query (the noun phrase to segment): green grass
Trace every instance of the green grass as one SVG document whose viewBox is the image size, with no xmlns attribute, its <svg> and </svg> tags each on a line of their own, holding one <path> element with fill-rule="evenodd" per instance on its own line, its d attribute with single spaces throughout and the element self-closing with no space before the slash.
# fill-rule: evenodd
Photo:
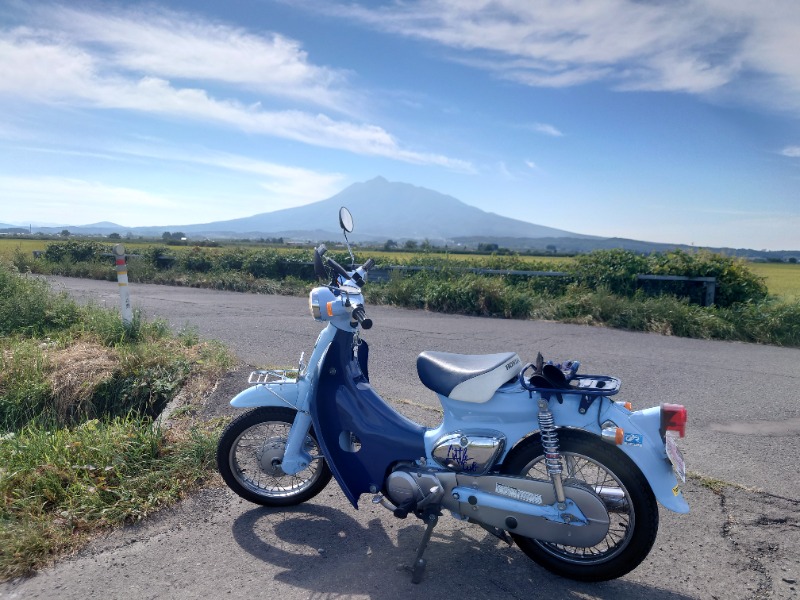
<svg viewBox="0 0 800 600">
<path fill-rule="evenodd" d="M 166 433 L 154 427 L 151 421 L 131 418 L 120 418 L 111 420 L 91 420 L 72 428 L 51 428 L 31 424 L 12 434 L 7 434 L 0 444 L 0 536 L 0 580 L 26 574 L 61 553 L 83 542 L 100 529 L 136 521 L 184 496 L 208 476 L 213 464 L 217 431 L 213 427 L 193 428 L 181 434 Z"/>
<path fill-rule="evenodd" d="M 138 318 L 126 326 L 115 313 L 92 306 L 79 306 L 64 294 L 52 294 L 42 281 L 18 275 L 8 265 L 0 263 L 0 550 L 0 580 L 27 574 L 63 553 L 74 549 L 99 530 L 136 520 L 175 501 L 199 485 L 211 472 L 218 430 L 214 424 L 193 424 L 189 411 L 167 431 L 156 426 L 154 419 L 163 406 L 180 392 L 188 403 L 200 396 L 234 362 L 229 352 L 218 344 L 203 342 L 191 331 L 173 336 L 164 322 L 145 322 Z"/>
</svg>

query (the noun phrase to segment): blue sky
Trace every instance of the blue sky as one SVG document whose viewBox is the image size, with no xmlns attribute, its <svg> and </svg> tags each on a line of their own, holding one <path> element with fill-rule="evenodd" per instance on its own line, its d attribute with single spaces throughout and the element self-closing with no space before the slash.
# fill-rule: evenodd
<svg viewBox="0 0 800 600">
<path fill-rule="evenodd" d="M 125 226 L 190 224 L 247 216 L 326 199 L 351 184 L 380 176 L 433 189 L 490 212 L 580 233 L 709 246 L 800 249 L 800 6 L 795 0 L 706 0 L 682 1 L 572 0 L 347 2 L 262 0 L 129 2 L 60 2 L 4 0 L 0 8 L 0 222 L 80 225 L 109 220 Z"/>
</svg>

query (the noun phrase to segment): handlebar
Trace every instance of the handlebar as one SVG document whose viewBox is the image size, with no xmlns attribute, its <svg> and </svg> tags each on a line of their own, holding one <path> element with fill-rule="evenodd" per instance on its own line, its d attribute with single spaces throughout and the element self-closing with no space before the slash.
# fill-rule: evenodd
<svg viewBox="0 0 800 600">
<path fill-rule="evenodd" d="M 375 265 L 375 261 L 370 258 L 360 267 L 354 270 L 352 274 L 348 273 L 340 264 L 330 257 L 325 257 L 324 259 L 331 268 L 340 276 L 346 280 L 351 278 L 359 287 L 363 287 L 366 282 L 359 271 L 361 271 L 365 274 Z M 317 250 L 317 252 L 321 257 L 326 250 L 322 244 Z M 320 253 L 320 247 L 324 251 Z"/>
<path fill-rule="evenodd" d="M 324 257 L 327 263 L 335 272 L 346 280 L 351 278 L 350 274 L 340 265 L 331 257 Z"/>
<path fill-rule="evenodd" d="M 366 330 L 371 328 L 374 322 L 366 316 L 365 310 L 363 306 L 359 306 L 352 310 L 352 315 L 354 319 L 358 321 L 362 328 Z"/>
</svg>

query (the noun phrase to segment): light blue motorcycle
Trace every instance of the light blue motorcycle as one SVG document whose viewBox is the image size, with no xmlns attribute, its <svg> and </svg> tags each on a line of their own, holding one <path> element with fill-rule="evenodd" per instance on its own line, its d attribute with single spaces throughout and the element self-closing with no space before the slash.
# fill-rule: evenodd
<svg viewBox="0 0 800 600">
<path fill-rule="evenodd" d="M 423 351 L 416 363 L 421 382 L 438 395 L 443 411 L 443 422 L 432 430 L 414 423 L 393 409 L 371 388 L 367 362 L 368 348 L 360 333 L 373 325 L 366 313 L 362 292 L 372 260 L 348 270 L 329 257 L 322 244 L 314 254 L 315 271 L 331 283 L 312 289 L 308 302 L 314 320 L 328 323 L 319 335 L 307 365 L 301 357 L 297 371 L 258 371 L 251 373 L 248 387 L 230 402 L 236 408 L 251 409 L 231 422 L 221 436 L 216 457 L 220 473 L 232 490 L 247 500 L 267 506 L 291 506 L 315 497 L 333 476 L 354 507 L 365 492 L 400 519 L 413 514 L 427 525 L 413 565 L 412 582 L 421 581 L 425 565 L 424 553 L 442 511 L 480 526 L 511 545 L 512 539 L 531 559 L 558 575 L 582 581 L 600 581 L 620 577 L 641 564 L 657 538 L 658 502 L 671 511 L 686 513 L 689 509 L 677 479 L 685 482 L 685 466 L 675 438 L 683 437 L 687 415 L 684 406 L 667 404 L 638 411 L 611 399 L 621 385 L 615 377 L 579 374 L 576 360 L 559 366 L 540 359 L 525 366 L 516 353 L 465 355 Z M 345 236 L 354 229 L 352 215 L 342 207 L 339 220 Z"/>
</svg>

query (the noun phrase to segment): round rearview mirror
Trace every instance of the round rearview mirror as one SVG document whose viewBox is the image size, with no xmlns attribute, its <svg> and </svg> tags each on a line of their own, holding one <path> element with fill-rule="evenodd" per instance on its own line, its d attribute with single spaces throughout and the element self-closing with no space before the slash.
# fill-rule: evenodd
<svg viewBox="0 0 800 600">
<path fill-rule="evenodd" d="M 340 226 L 344 231 L 348 233 L 352 232 L 354 227 L 353 218 L 350 212 L 345 206 L 340 208 L 339 216 Z"/>
</svg>

